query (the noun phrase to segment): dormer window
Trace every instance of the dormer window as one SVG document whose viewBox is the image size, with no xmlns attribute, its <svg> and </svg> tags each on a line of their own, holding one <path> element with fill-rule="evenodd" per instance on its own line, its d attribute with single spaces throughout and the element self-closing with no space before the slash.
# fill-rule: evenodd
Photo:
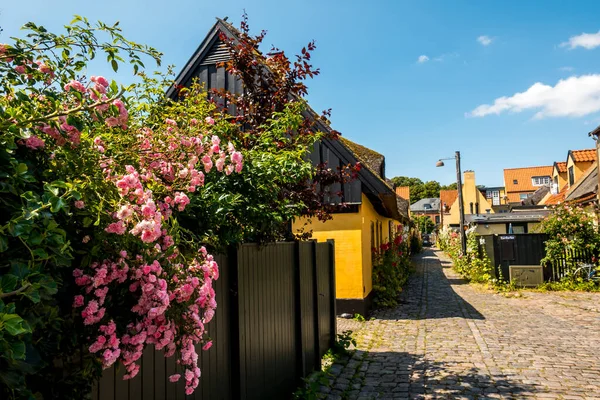
<svg viewBox="0 0 600 400">
<path fill-rule="evenodd" d="M 535 186 L 540 186 L 549 185 L 551 181 L 551 178 L 548 176 L 535 176 L 537 177 L 532 177 L 532 185 Z"/>
<path fill-rule="evenodd" d="M 431 204 L 424 204 L 423 207 L 426 210 L 431 210 L 432 208 Z"/>
<path fill-rule="evenodd" d="M 518 184 L 518 180 L 516 179 L 514 179 L 513 182 L 514 185 L 517 185 Z"/>
</svg>

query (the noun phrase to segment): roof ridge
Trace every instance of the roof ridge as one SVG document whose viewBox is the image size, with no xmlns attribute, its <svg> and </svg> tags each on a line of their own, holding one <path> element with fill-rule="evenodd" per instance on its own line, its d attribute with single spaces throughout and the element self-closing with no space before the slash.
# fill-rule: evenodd
<svg viewBox="0 0 600 400">
<path fill-rule="evenodd" d="M 537 166 L 523 167 L 507 168 L 504 168 L 504 170 L 511 170 L 524 169 L 541 168 L 551 168 L 554 166 L 552 165 L 545 165 L 541 166 Z"/>
</svg>

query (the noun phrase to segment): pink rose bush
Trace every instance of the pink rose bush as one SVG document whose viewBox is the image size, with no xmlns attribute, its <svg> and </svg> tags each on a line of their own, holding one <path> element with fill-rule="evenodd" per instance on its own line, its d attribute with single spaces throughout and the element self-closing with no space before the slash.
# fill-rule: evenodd
<svg viewBox="0 0 600 400">
<path fill-rule="evenodd" d="M 206 173 L 241 173 L 243 166 L 243 157 L 231 142 L 221 150 L 219 137 L 208 131 L 215 123 L 187 124 L 166 118 L 164 123 L 154 129 L 143 127 L 136 136 L 136 152 L 140 153 L 138 166 L 125 165 L 121 171 L 116 161 L 105 153 L 106 141 L 97 136 L 92 142 L 98 154 L 104 179 L 117 192 L 117 199 L 104 230 L 106 234 L 122 237 L 125 242 L 133 241 L 135 252 L 120 251 L 118 255 L 94 262 L 87 268 L 74 270 L 73 275 L 76 283 L 84 292 L 74 297 L 73 306 L 78 309 L 85 325 L 92 327 L 98 332 L 89 347 L 90 352 L 98 355 L 105 369 L 120 361 L 127 371 L 125 380 L 136 376 L 140 367 L 138 362 L 146 346 L 152 345 L 158 350 L 164 349 L 166 358 L 179 353 L 178 363 L 184 367 L 184 374 L 171 376 L 172 382 L 185 378 L 186 393 L 191 394 L 198 385 L 200 376 L 196 345 L 208 350 L 212 344 L 207 335 L 206 325 L 213 319 L 217 307 L 213 282 L 219 278 L 218 265 L 203 246 L 191 255 L 181 253 L 174 240 L 171 221 L 190 204 L 192 194 L 203 185 Z M 117 326 L 108 306 L 112 296 L 118 296 L 123 287 L 136 301 L 130 310 L 131 320 L 124 326 Z M 120 124 L 126 126 L 129 122 L 124 119 Z"/>
<path fill-rule="evenodd" d="M 187 395 L 199 385 L 198 349 L 208 350 L 212 344 L 207 332 L 207 325 L 213 319 L 217 305 L 213 282 L 219 278 L 219 268 L 212 255 L 200 244 L 193 250 L 180 248 L 176 219 L 194 200 L 195 195 L 204 185 L 206 175 L 242 173 L 244 159 L 231 142 L 222 140 L 218 130 L 219 122 L 212 117 L 183 118 L 179 115 L 146 124 L 142 117 L 132 120 L 126 103 L 103 76 L 92 76 L 89 81 L 70 79 L 54 87 L 60 101 L 59 110 L 54 117 L 36 120 L 16 143 L 32 153 L 47 151 L 51 161 L 77 167 L 93 165 L 86 173 L 96 189 L 91 191 L 82 183 L 80 195 L 69 202 L 74 219 L 92 214 L 100 215 L 101 224 L 97 230 L 87 230 L 78 240 L 81 246 L 101 245 L 103 256 L 72 270 L 73 281 L 80 291 L 74 295 L 72 304 L 83 324 L 93 334 L 87 347 L 101 362 L 104 369 L 120 362 L 126 369 L 125 380 L 135 377 L 140 368 L 139 360 L 148 345 L 164 351 L 167 358 L 176 355 L 185 372 L 169 377 L 172 383 L 184 378 Z M 37 80 L 46 88 L 56 73 L 46 62 L 17 62 L 4 58 L 0 63 L 16 63 L 9 67 L 25 81 Z M 125 310 L 115 306 L 125 295 L 132 306 Z M 45 94 L 36 98 L 42 111 L 46 100 Z M 72 180 L 81 179 L 77 170 L 71 172 Z M 0 56 L 6 52 L 6 46 L 0 46 Z M 17 99 L 4 98 L 9 104 Z M 124 142 L 119 135 L 127 135 Z"/>
</svg>

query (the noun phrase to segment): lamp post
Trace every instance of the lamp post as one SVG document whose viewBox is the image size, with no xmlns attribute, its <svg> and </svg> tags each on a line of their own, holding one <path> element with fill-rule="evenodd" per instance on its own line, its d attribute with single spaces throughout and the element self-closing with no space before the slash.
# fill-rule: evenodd
<svg viewBox="0 0 600 400">
<path fill-rule="evenodd" d="M 462 255 L 466 255 L 466 236 L 464 228 L 465 224 L 464 207 L 463 199 L 462 182 L 461 172 L 460 157 L 460 152 L 456 151 L 454 157 L 440 159 L 436 164 L 436 167 L 442 167 L 445 165 L 443 160 L 448 160 L 455 159 L 456 163 L 457 183 L 458 198 L 459 204 L 459 209 L 460 227 L 459 231 L 461 242 Z"/>
</svg>

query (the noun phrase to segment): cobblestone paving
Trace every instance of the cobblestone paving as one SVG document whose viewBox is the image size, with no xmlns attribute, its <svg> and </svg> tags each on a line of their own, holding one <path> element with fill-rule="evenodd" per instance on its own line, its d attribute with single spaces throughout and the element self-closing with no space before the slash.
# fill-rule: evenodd
<svg viewBox="0 0 600 400">
<path fill-rule="evenodd" d="M 549 293 L 525 292 L 519 297 L 507 297 L 466 284 L 451 268 L 451 263 L 440 251 L 428 250 L 415 260 L 417 272 L 410 279 L 399 306 L 393 309 L 376 312 L 373 320 L 362 322 L 338 319 L 338 331 L 352 329 L 359 342 L 356 351 L 352 357 L 332 366 L 329 386 L 320 388 L 325 399 L 421 399 L 438 398 L 461 399 L 533 398 L 544 399 L 600 399 L 600 295 L 585 293 Z"/>
</svg>

